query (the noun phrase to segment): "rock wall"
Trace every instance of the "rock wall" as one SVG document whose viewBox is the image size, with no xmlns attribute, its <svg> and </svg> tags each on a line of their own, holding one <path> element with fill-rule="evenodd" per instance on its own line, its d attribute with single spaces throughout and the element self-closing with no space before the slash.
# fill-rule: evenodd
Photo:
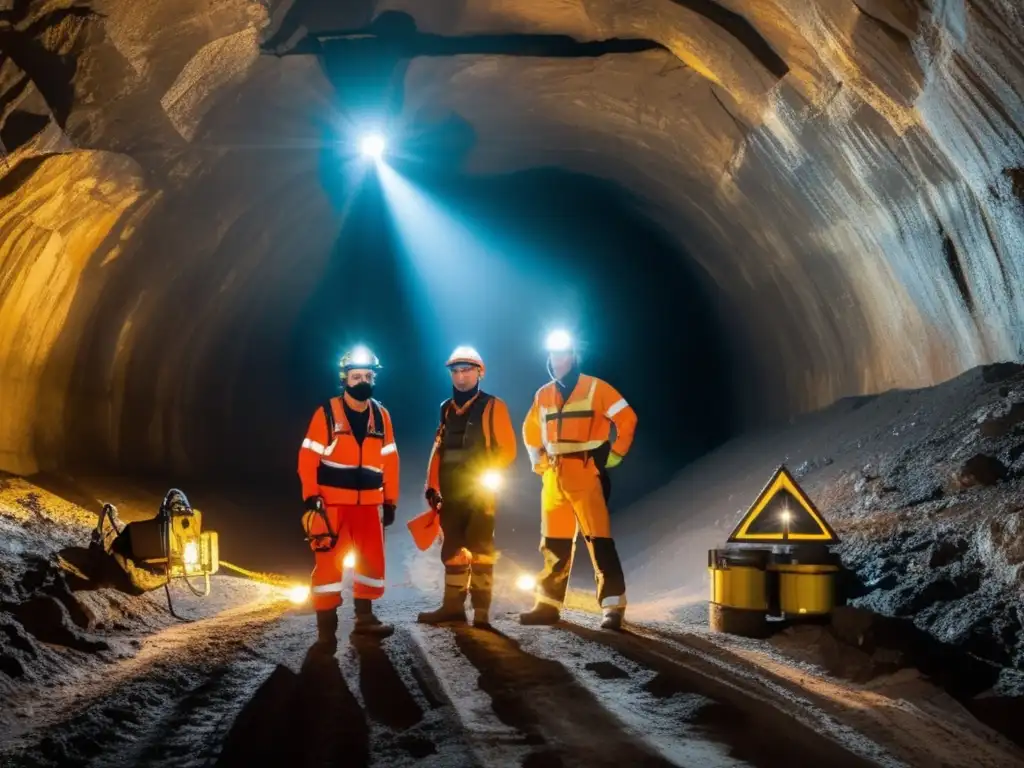
<svg viewBox="0 0 1024 768">
<path fill-rule="evenodd" d="M 324 1 L 199 3 L 34 1 L 0 5 L 0 233 L 0 468 L 24 472 L 84 457 L 123 465 L 194 467 L 221 453 L 240 403 L 231 393 L 252 367 L 278 363 L 284 338 L 342 226 L 344 211 L 324 190 L 318 167 L 346 85 L 331 67 L 338 46 L 323 35 L 361 33 L 404 59 L 402 111 L 391 126 L 395 141 L 440 130 L 455 117 L 471 126 L 475 140 L 465 166 L 478 174 L 553 165 L 613 180 L 644 200 L 651 216 L 677 237 L 730 299 L 723 318 L 750 354 L 745 367 L 749 415 L 778 415 L 826 404 L 839 396 L 936 383 L 982 362 L 1020 357 L 1023 339 L 1021 281 L 1024 95 L 1024 17 L 1012 0 L 803 0 L 568 0 L 560 3 L 446 0 L 335 4 Z M 258 310 L 274 300 L 274 316 Z"/>
</svg>

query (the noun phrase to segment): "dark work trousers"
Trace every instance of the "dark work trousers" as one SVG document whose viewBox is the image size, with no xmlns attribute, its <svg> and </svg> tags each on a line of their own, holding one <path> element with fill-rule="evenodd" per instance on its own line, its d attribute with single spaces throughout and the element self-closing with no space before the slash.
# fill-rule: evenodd
<svg viewBox="0 0 1024 768">
<path fill-rule="evenodd" d="M 443 534 L 441 555 L 446 571 L 446 585 L 459 588 L 464 592 L 468 589 L 474 609 L 488 610 L 490 606 L 493 584 L 493 573 L 495 558 L 495 517 L 493 507 L 481 501 L 457 496 L 449 500 L 442 489 L 444 500 L 440 512 L 440 523 Z"/>
</svg>

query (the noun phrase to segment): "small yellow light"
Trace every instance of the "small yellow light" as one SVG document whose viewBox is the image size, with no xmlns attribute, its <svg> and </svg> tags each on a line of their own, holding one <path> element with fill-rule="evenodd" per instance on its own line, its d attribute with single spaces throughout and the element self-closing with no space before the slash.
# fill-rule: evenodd
<svg viewBox="0 0 1024 768">
<path fill-rule="evenodd" d="M 343 560 L 343 567 L 349 569 L 354 568 L 356 563 L 356 557 L 354 552 L 350 550 L 350 552 L 346 554 Z"/>
<path fill-rule="evenodd" d="M 787 524 L 791 521 L 791 513 L 787 510 L 784 511 L 782 511 L 781 516 L 782 521 Z"/>
<path fill-rule="evenodd" d="M 481 476 L 481 483 L 485 489 L 492 491 L 497 491 L 502 487 L 503 481 L 502 475 L 498 472 L 494 470 L 489 470 Z"/>
<path fill-rule="evenodd" d="M 309 586 L 303 585 L 296 585 L 289 588 L 287 593 L 289 601 L 297 605 L 300 605 L 306 602 L 310 594 L 310 590 Z"/>
<path fill-rule="evenodd" d="M 185 544 L 183 552 L 183 560 L 186 567 L 193 568 L 199 565 L 199 551 L 197 543 L 194 541 L 190 541 Z"/>
<path fill-rule="evenodd" d="M 516 581 L 517 588 L 526 592 L 532 592 L 536 586 L 536 579 L 533 575 L 527 574 L 521 574 Z"/>
</svg>

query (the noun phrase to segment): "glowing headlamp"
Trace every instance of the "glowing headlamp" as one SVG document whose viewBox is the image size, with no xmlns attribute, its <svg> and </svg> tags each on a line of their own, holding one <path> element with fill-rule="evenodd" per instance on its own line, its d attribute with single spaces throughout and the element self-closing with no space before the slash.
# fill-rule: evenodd
<svg viewBox="0 0 1024 768">
<path fill-rule="evenodd" d="M 363 366 L 367 366 L 371 365 L 373 356 L 369 349 L 365 347 L 358 347 L 353 350 L 349 364 L 355 366 L 361 365 Z"/>
<path fill-rule="evenodd" d="M 573 340 L 571 335 L 565 330 L 555 330 L 548 334 L 545 345 L 548 352 L 570 352 L 573 348 Z"/>
</svg>

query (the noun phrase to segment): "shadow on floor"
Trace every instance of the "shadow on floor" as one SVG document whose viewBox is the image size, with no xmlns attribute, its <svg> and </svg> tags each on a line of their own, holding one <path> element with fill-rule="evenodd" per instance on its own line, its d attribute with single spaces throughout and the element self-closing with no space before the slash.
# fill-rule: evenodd
<svg viewBox="0 0 1024 768">
<path fill-rule="evenodd" d="M 256 765 L 307 766 L 340 765 L 362 768 L 370 764 L 370 734 L 366 716 L 352 692 L 348 688 L 336 658 L 313 647 L 308 651 L 298 674 L 279 665 L 239 714 L 224 743 L 217 765 L 222 768 L 251 768 Z"/>
</svg>

